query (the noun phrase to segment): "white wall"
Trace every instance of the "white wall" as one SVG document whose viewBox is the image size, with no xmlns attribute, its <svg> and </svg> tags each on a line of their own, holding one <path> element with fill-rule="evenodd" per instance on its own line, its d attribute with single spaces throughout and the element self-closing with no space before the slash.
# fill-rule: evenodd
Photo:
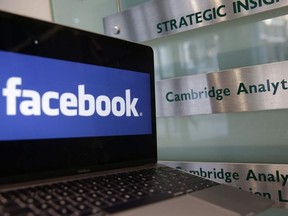
<svg viewBox="0 0 288 216">
<path fill-rule="evenodd" d="M 51 11 L 50 2 L 49 0 L 0 0 L 0 10 L 10 12 L 27 16 L 43 20 L 52 21 Z"/>
</svg>

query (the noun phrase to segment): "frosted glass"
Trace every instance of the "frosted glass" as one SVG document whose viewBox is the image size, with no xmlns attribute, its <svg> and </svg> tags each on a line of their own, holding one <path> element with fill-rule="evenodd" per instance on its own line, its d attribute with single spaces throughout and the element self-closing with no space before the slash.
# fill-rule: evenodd
<svg viewBox="0 0 288 216">
<path fill-rule="evenodd" d="M 130 8 L 144 3 L 150 0 L 131 0 L 133 1 L 129 0 L 122 0 L 120 1 L 122 9 L 123 10 L 125 10 Z"/>
<path fill-rule="evenodd" d="M 104 32 L 103 21 L 103 17 L 111 15 L 117 12 L 117 9 L 115 0 L 73 0 L 51 0 L 53 18 L 56 23 L 62 24 L 73 27 L 86 30 L 103 34 Z"/>
<path fill-rule="evenodd" d="M 286 8 L 271 12 L 214 25 L 175 35 L 145 42 L 153 47 L 155 55 L 156 80 L 160 80 L 188 75 L 219 71 L 229 69 L 288 60 L 288 17 Z M 288 110 L 266 111 L 238 113 L 203 115 L 182 117 L 157 118 L 159 160 L 177 160 L 223 162 L 249 162 L 272 163 L 287 163 L 288 141 Z"/>
</svg>

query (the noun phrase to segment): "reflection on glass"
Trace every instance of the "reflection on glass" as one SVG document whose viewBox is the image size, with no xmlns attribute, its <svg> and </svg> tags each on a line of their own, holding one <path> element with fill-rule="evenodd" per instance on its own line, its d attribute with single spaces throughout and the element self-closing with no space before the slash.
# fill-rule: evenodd
<svg viewBox="0 0 288 216">
<path fill-rule="evenodd" d="M 285 16 L 279 17 L 258 22 L 234 26 L 232 22 L 222 25 L 217 28 L 204 28 L 164 38 L 154 40 L 146 43 L 154 47 L 156 70 L 156 79 L 163 79 L 194 74 L 203 73 L 255 65 L 288 60 L 288 15 Z"/>
</svg>

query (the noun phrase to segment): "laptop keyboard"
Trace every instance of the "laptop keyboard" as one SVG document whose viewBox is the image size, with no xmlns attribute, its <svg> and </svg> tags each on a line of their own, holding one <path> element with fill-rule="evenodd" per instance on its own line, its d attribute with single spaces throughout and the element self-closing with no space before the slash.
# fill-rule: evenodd
<svg viewBox="0 0 288 216">
<path fill-rule="evenodd" d="M 4 192 L 0 193 L 0 215 L 5 216 L 18 216 L 23 215 L 30 216 L 39 215 L 44 216 L 73 215 L 77 216 L 96 215 L 104 215 L 107 213 L 111 213 L 154 202 L 189 193 L 219 184 L 178 170 L 167 167 L 160 167 L 123 173 L 97 177 L 88 178 L 51 184 L 43 186 L 38 186 L 12 191 Z"/>
</svg>

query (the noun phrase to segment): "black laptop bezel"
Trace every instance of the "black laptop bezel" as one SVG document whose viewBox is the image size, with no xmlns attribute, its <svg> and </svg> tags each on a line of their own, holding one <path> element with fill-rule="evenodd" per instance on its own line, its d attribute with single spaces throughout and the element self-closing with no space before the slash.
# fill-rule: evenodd
<svg viewBox="0 0 288 216">
<path fill-rule="evenodd" d="M 157 162 L 156 127 L 155 105 L 154 90 L 154 76 L 153 51 L 150 47 L 119 39 L 113 38 L 98 34 L 60 25 L 0 11 L 0 50 L 10 52 L 83 63 L 127 70 L 150 74 L 152 114 L 152 134 L 146 135 L 140 135 L 88 138 L 75 138 L 35 140 L 7 141 L 0 141 L 0 184 L 5 184 L 15 182 L 68 175 L 141 165 Z"/>
</svg>

